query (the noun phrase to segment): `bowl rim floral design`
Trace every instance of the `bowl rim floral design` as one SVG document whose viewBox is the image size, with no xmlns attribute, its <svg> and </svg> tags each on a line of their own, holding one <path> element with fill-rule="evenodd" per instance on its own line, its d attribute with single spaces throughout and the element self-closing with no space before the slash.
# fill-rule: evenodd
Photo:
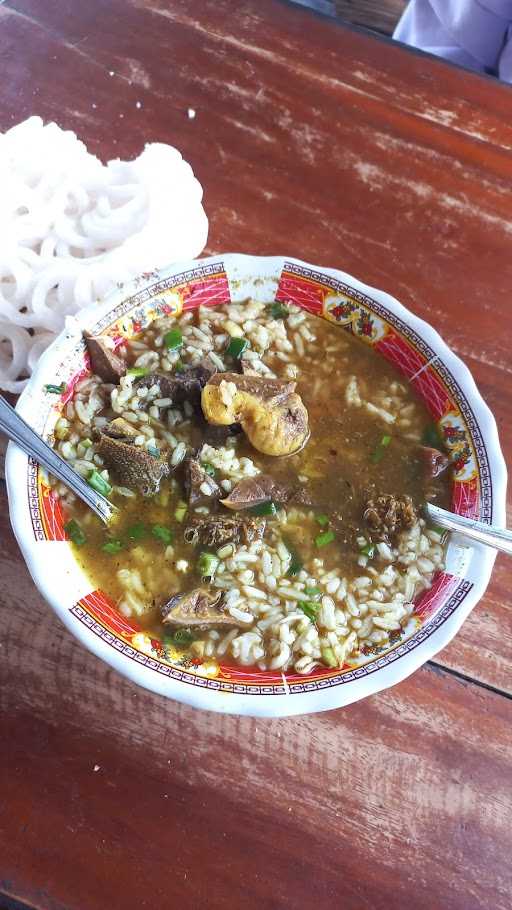
<svg viewBox="0 0 512 910">
<path fill-rule="evenodd" d="M 289 300 L 355 333 L 397 366 L 443 424 L 457 467 L 453 509 L 499 526 L 505 523 L 506 470 L 500 448 L 495 420 L 479 393 L 470 372 L 434 329 L 389 295 L 337 269 L 319 267 L 288 256 L 260 257 L 237 254 L 227 254 L 170 266 L 140 276 L 72 319 L 40 360 L 16 408 L 37 431 L 48 437 L 59 409 L 86 366 L 81 332 L 85 328 L 118 336 L 134 334 L 159 314 L 246 298 Z M 495 558 L 493 550 L 451 539 L 448 564 L 418 605 L 419 629 L 388 650 L 351 667 L 301 677 L 291 674 L 238 673 L 231 668 L 215 677 L 202 667 L 184 669 L 163 660 L 156 643 L 119 615 L 101 592 L 93 592 L 65 539 L 59 507 L 34 464 L 14 445 L 8 447 L 6 471 L 11 523 L 34 582 L 65 625 L 95 655 L 138 684 L 154 692 L 199 707 L 221 712 L 265 716 L 282 716 L 334 709 L 397 684 L 448 644 L 487 588 Z M 50 401 L 45 385 L 58 382 L 66 386 L 60 402 Z"/>
</svg>

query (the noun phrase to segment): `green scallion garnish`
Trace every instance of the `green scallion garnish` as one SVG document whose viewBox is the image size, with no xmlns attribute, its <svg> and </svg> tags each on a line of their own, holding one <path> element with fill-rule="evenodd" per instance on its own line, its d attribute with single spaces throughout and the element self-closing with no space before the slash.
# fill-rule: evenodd
<svg viewBox="0 0 512 910">
<path fill-rule="evenodd" d="M 335 656 L 333 649 L 330 647 L 325 646 L 321 648 L 321 656 L 323 661 L 328 667 L 333 668 L 338 666 L 338 662 Z"/>
<path fill-rule="evenodd" d="M 374 558 L 375 552 L 375 545 L 371 544 L 372 543 L 368 543 L 360 549 L 361 554 L 366 556 L 370 559 Z"/>
<path fill-rule="evenodd" d="M 134 367 L 127 369 L 127 374 L 136 377 L 143 377 L 147 375 L 150 371 L 148 367 Z"/>
<path fill-rule="evenodd" d="M 102 550 L 110 555 L 114 555 L 118 553 L 122 550 L 124 545 L 122 541 L 118 539 L 112 539 L 107 542 L 102 546 Z"/>
<path fill-rule="evenodd" d="M 441 450 L 444 450 L 444 444 L 437 425 L 436 423 L 432 422 L 425 429 L 422 438 L 423 445 Z"/>
<path fill-rule="evenodd" d="M 331 543 L 335 540 L 335 535 L 332 530 L 328 530 L 320 534 L 315 537 L 315 543 L 318 548 L 323 547 Z"/>
<path fill-rule="evenodd" d="M 236 359 L 240 359 L 244 351 L 248 348 L 249 344 L 248 340 L 242 337 L 232 337 L 226 349 L 226 353 Z"/>
<path fill-rule="evenodd" d="M 163 338 L 163 342 L 165 347 L 169 350 L 176 350 L 180 348 L 183 344 L 183 338 L 182 333 L 180 328 L 176 327 L 166 333 Z"/>
<path fill-rule="evenodd" d="M 312 597 L 313 599 L 317 599 L 321 594 L 321 589 L 316 586 L 308 586 L 304 588 L 304 592 L 308 597 Z"/>
<path fill-rule="evenodd" d="M 291 557 L 290 565 L 286 574 L 289 576 L 297 576 L 303 567 L 303 562 L 298 552 L 290 541 L 283 537 L 283 541 Z"/>
<path fill-rule="evenodd" d="M 95 491 L 104 496 L 108 497 L 112 492 L 112 487 L 109 483 L 97 470 L 93 469 L 90 473 L 87 479 L 88 483 Z"/>
<path fill-rule="evenodd" d="M 201 462 L 201 465 L 203 469 L 209 476 L 214 477 L 216 473 L 216 469 L 215 468 L 211 463 L 207 462 Z"/>
<path fill-rule="evenodd" d="M 316 514 L 315 517 L 316 522 L 322 527 L 326 526 L 329 522 L 329 516 L 325 514 Z"/>
<path fill-rule="evenodd" d="M 371 462 L 375 464 L 381 461 L 385 454 L 386 450 L 389 445 L 391 441 L 391 435 L 384 435 L 374 450 L 370 457 Z"/>
<path fill-rule="evenodd" d="M 173 645 L 184 646 L 192 643 L 197 637 L 188 629 L 177 629 L 177 630 L 165 636 L 165 642 Z"/>
<path fill-rule="evenodd" d="M 146 530 L 145 525 L 141 522 L 139 522 L 134 525 L 128 528 L 126 533 L 129 540 L 139 540 L 143 538 L 146 534 Z"/>
<path fill-rule="evenodd" d="M 66 383 L 62 382 L 60 385 L 48 384 L 44 386 L 45 391 L 56 394 L 62 394 L 66 391 L 67 387 Z"/>
<path fill-rule="evenodd" d="M 313 602 L 298 602 L 297 606 L 310 620 L 314 622 L 316 620 L 316 616 L 319 605 Z"/>
<path fill-rule="evenodd" d="M 160 457 L 160 451 L 156 446 L 152 445 L 148 445 L 146 451 L 152 456 L 156 458 Z"/>
<path fill-rule="evenodd" d="M 165 545 L 169 545 L 172 541 L 174 537 L 174 535 L 172 531 L 166 527 L 158 524 L 156 524 L 151 527 L 151 532 L 154 537 Z"/>
<path fill-rule="evenodd" d="M 182 523 L 184 519 L 187 512 L 187 504 L 183 501 L 179 501 L 176 508 L 174 515 L 176 522 Z"/>
<path fill-rule="evenodd" d="M 212 578 L 214 576 L 220 561 L 217 556 L 206 551 L 200 553 L 197 564 L 197 568 L 200 575 L 204 578 Z"/>
<path fill-rule="evenodd" d="M 286 306 L 279 302 L 275 302 L 271 304 L 270 303 L 269 308 L 270 314 L 273 319 L 286 319 L 289 315 L 289 310 Z"/>
<path fill-rule="evenodd" d="M 72 519 L 64 525 L 64 529 L 71 541 L 77 546 L 81 546 L 86 543 L 87 537 L 76 520 Z"/>
<path fill-rule="evenodd" d="M 277 509 L 275 503 L 271 500 L 259 504 L 250 508 L 249 511 L 253 514 L 257 516 L 272 516 L 277 514 Z"/>
</svg>

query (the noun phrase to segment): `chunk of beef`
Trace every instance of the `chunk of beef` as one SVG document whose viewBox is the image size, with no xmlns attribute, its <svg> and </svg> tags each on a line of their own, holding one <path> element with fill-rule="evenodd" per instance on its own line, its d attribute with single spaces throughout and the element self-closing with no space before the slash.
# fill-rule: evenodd
<svg viewBox="0 0 512 910">
<path fill-rule="evenodd" d="M 395 541 L 397 536 L 400 532 L 411 528 L 418 520 L 418 515 L 410 497 L 406 495 L 398 496 L 390 494 L 383 494 L 367 500 L 364 507 L 363 517 L 373 540 L 391 542 Z"/>
<path fill-rule="evenodd" d="M 158 492 L 161 480 L 170 474 L 170 467 L 164 453 L 152 454 L 142 447 L 135 444 L 136 432 L 130 424 L 122 418 L 117 418 L 100 431 L 100 439 L 98 451 L 107 466 L 114 474 L 117 480 L 123 485 L 140 489 L 146 496 Z"/>
<path fill-rule="evenodd" d="M 159 397 L 171 399 L 173 404 L 179 405 L 187 401 L 196 409 L 200 411 L 201 391 L 215 372 L 215 368 L 205 361 L 195 366 L 189 366 L 178 372 L 170 373 L 151 373 L 139 379 L 136 384 L 137 388 L 152 388 L 157 384 L 159 388 Z"/>
<path fill-rule="evenodd" d="M 186 494 L 190 505 L 193 506 L 213 500 L 219 500 L 222 494 L 222 490 L 216 482 L 206 471 L 201 464 L 199 460 L 192 458 L 187 458 L 184 463 L 184 482 Z"/>
<path fill-rule="evenodd" d="M 255 476 L 245 478 L 237 483 L 228 496 L 221 501 L 224 506 L 232 510 L 243 510 L 272 500 L 277 503 L 297 502 L 305 498 L 305 490 L 296 485 L 283 483 L 266 474 L 259 474 Z"/>
<path fill-rule="evenodd" d="M 205 588 L 199 587 L 188 593 L 180 593 L 175 595 L 161 607 L 162 622 L 166 625 L 177 628 L 184 627 L 196 631 L 205 631 L 211 629 L 226 629 L 239 627 L 241 623 L 232 617 L 225 608 L 223 591 L 215 591 Z"/>
<path fill-rule="evenodd" d="M 265 521 L 261 519 L 250 518 L 238 516 L 226 516 L 212 515 L 192 519 L 184 529 L 184 537 L 187 542 L 195 544 L 199 543 L 208 547 L 219 547 L 228 543 L 241 543 L 249 544 L 258 539 L 262 539 L 265 529 Z"/>
<path fill-rule="evenodd" d="M 449 462 L 447 455 L 436 448 L 424 446 L 419 446 L 418 449 L 424 471 L 425 479 L 430 480 L 439 476 L 448 468 Z"/>
<path fill-rule="evenodd" d="M 121 377 L 126 374 L 126 365 L 124 360 L 120 357 L 110 348 L 106 339 L 101 336 L 95 336 L 84 330 L 83 335 L 89 355 L 92 372 L 108 383 L 118 384 Z"/>
<path fill-rule="evenodd" d="M 217 426 L 210 424 L 206 421 L 201 413 L 198 424 L 201 431 L 203 443 L 217 447 L 223 446 L 230 437 L 239 434 L 243 432 L 240 424 L 234 424 L 226 426 Z"/>
</svg>

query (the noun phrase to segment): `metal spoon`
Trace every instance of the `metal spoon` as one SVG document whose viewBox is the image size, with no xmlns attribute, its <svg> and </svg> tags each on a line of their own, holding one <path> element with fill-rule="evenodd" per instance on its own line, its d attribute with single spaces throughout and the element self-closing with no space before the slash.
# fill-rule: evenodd
<svg viewBox="0 0 512 910">
<path fill-rule="evenodd" d="M 477 520 L 457 515 L 427 502 L 424 507 L 424 515 L 435 524 L 442 528 L 457 532 L 468 538 L 476 541 L 508 554 L 512 556 L 512 531 L 491 526 Z"/>
<path fill-rule="evenodd" d="M 102 495 L 96 492 L 82 477 L 71 468 L 69 464 L 38 435 L 8 403 L 4 398 L 0 395 L 0 429 L 9 439 L 15 443 L 27 454 L 32 457 L 66 485 L 92 509 L 107 525 L 117 508 Z"/>
</svg>

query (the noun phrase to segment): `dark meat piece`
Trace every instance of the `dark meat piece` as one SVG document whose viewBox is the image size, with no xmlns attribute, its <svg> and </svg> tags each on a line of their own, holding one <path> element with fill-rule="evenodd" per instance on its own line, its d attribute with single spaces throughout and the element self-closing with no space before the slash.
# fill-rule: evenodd
<svg viewBox="0 0 512 910">
<path fill-rule="evenodd" d="M 126 365 L 123 359 L 116 355 L 113 350 L 109 348 L 105 339 L 100 336 L 95 336 L 84 330 L 83 335 L 89 355 L 92 372 L 108 383 L 118 384 L 121 377 L 126 374 Z"/>
<path fill-rule="evenodd" d="M 407 495 L 397 496 L 390 494 L 385 494 L 366 500 L 363 517 L 369 529 L 373 540 L 389 542 L 394 540 L 401 531 L 411 528 L 419 519 L 411 498 Z"/>
<path fill-rule="evenodd" d="M 112 470 L 121 484 L 139 489 L 146 495 L 151 495 L 158 492 L 161 480 L 171 473 L 168 462 L 164 455 L 152 455 L 143 448 L 134 444 L 137 433 L 129 423 L 122 418 L 117 418 L 101 430 L 98 451 L 108 468 Z"/>
<path fill-rule="evenodd" d="M 204 362 L 192 367 L 186 367 L 179 372 L 171 373 L 151 373 L 139 380 L 136 384 L 137 388 L 152 388 L 156 385 L 160 386 L 160 398 L 170 398 L 173 404 L 179 405 L 187 401 L 196 409 L 200 410 L 201 392 L 203 388 L 215 373 L 215 368 Z"/>
<path fill-rule="evenodd" d="M 216 482 L 205 470 L 199 460 L 192 458 L 188 458 L 184 463 L 184 482 L 186 494 L 190 505 L 193 506 L 213 500 L 219 500 L 222 494 L 222 490 Z M 207 486 L 210 492 L 204 492 Z"/>
<path fill-rule="evenodd" d="M 240 622 L 235 619 L 226 611 L 224 603 L 224 593 L 220 591 L 211 591 L 206 588 L 197 588 L 190 592 L 177 594 L 161 607 L 162 623 L 176 628 L 185 627 L 195 631 L 205 631 L 211 629 L 228 629 L 240 626 Z"/>
<path fill-rule="evenodd" d="M 447 468 L 449 464 L 449 459 L 446 454 L 433 447 L 419 446 L 418 450 L 424 470 L 425 477 L 428 481 L 441 475 Z"/>
<path fill-rule="evenodd" d="M 251 477 L 245 478 L 237 483 L 228 496 L 221 501 L 224 506 L 232 510 L 243 510 L 272 500 L 277 503 L 300 502 L 304 500 L 306 492 L 304 488 L 297 488 L 292 485 L 281 483 L 269 475 L 262 474 Z"/>
<path fill-rule="evenodd" d="M 240 424 L 233 424 L 226 426 L 216 426 L 208 423 L 204 418 L 202 412 L 198 417 L 198 425 L 202 435 L 202 441 L 212 446 L 217 447 L 224 445 L 227 440 L 233 435 L 237 435 L 243 432 Z"/>
<path fill-rule="evenodd" d="M 256 375 L 242 374 L 231 372 L 216 372 L 208 381 L 211 386 L 219 386 L 223 381 L 235 383 L 237 391 L 256 397 L 260 402 L 264 402 L 272 406 L 276 406 L 284 402 L 294 391 L 297 384 L 293 381 L 269 378 Z"/>
<path fill-rule="evenodd" d="M 198 543 L 210 547 L 219 547 L 227 543 L 241 543 L 250 544 L 255 540 L 263 537 L 266 524 L 264 520 L 237 516 L 230 517 L 212 516 L 206 516 L 202 518 L 194 518 L 187 526 L 184 531 L 184 538 L 189 543 Z"/>
</svg>

